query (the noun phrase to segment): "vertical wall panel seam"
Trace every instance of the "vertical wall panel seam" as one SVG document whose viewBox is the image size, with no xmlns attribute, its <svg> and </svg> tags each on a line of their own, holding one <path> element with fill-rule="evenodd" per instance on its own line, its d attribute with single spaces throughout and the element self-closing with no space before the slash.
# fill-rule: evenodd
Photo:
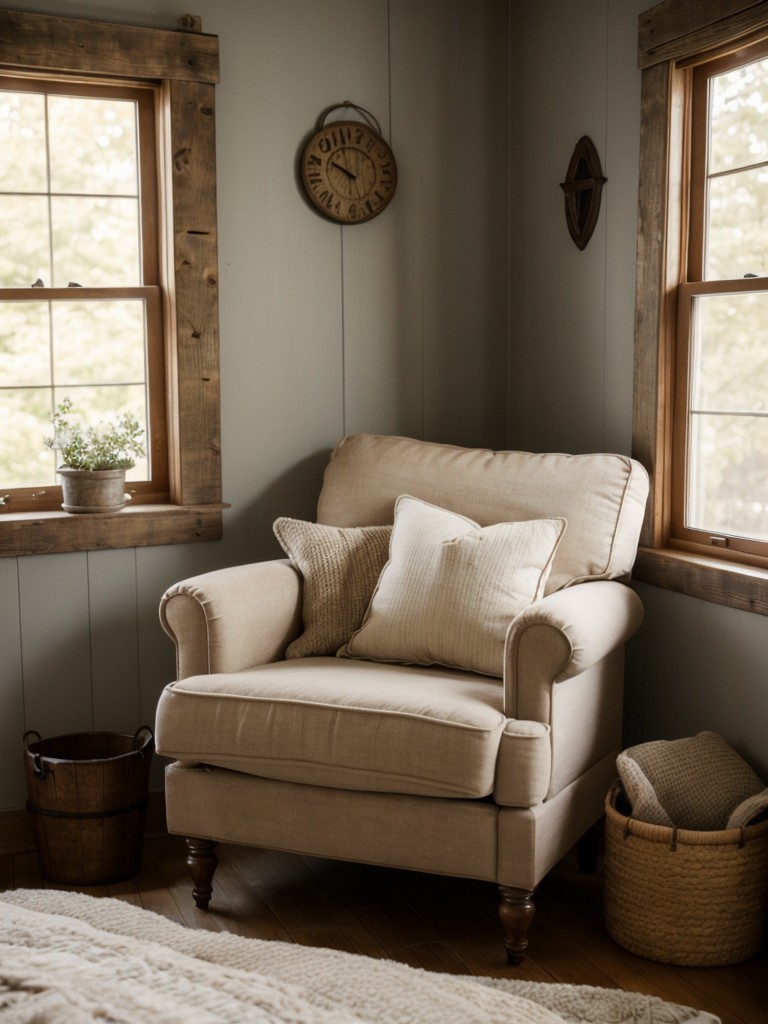
<svg viewBox="0 0 768 1024">
<path fill-rule="evenodd" d="M 339 225 L 340 269 L 340 294 L 341 360 L 342 428 L 342 436 L 346 436 L 347 430 L 347 392 L 346 369 L 347 356 L 346 351 L 346 319 L 345 286 L 344 234 L 344 227 Z"/>
<path fill-rule="evenodd" d="M 88 551 L 86 554 L 86 582 L 88 617 L 88 661 L 90 678 L 89 683 L 91 718 L 91 730 L 95 729 L 96 725 L 94 689 L 93 636 L 92 613 L 91 574 L 91 560 L 92 552 Z"/>
<path fill-rule="evenodd" d="M 389 142 L 393 149 L 393 114 L 392 91 L 392 32 L 391 9 L 391 0 L 386 0 L 387 22 L 387 78 L 388 100 Z"/>
<path fill-rule="evenodd" d="M 420 173 L 419 178 L 420 229 L 419 242 L 420 249 L 419 260 L 420 277 L 419 288 L 420 371 L 421 439 L 425 439 L 426 419 L 426 389 L 425 385 L 426 369 L 425 334 L 425 285 L 424 198 L 423 173 Z"/>
<path fill-rule="evenodd" d="M 139 568 L 138 549 L 134 547 L 133 552 L 134 578 L 134 630 L 136 654 L 135 696 L 136 708 L 136 728 L 148 723 L 154 733 L 154 721 L 147 723 L 141 722 L 142 712 L 142 671 L 140 615 L 139 580 Z"/>
<path fill-rule="evenodd" d="M 512 400 L 512 285 L 511 277 L 512 265 L 512 90 L 512 66 L 513 62 L 512 45 L 512 12 L 510 3 L 507 7 L 507 177 L 507 239 L 506 294 L 506 391 L 505 430 L 506 440 L 505 447 L 510 448 L 512 444 L 512 424 L 511 420 Z"/>
<path fill-rule="evenodd" d="M 602 326 L 603 333 L 602 344 L 601 428 L 601 449 L 606 450 L 606 405 L 608 326 L 608 308 L 609 282 L 608 275 L 610 234 L 609 205 L 609 194 L 607 188 L 603 197 L 603 216 L 605 220 L 605 239 L 603 261 L 603 280 L 604 284 L 603 297 Z M 607 168 L 609 164 L 609 98 L 610 28 L 611 0 L 605 0 L 605 38 L 604 125 L 605 152 L 602 157 Z"/>
<path fill-rule="evenodd" d="M 17 556 L 14 560 L 16 565 L 16 579 L 17 601 L 19 610 L 18 627 L 18 646 L 20 677 L 22 718 L 24 732 L 29 728 L 27 721 L 26 694 L 24 663 L 23 632 L 23 624 L 21 612 L 22 605 L 21 590 L 21 577 L 19 559 Z"/>
</svg>

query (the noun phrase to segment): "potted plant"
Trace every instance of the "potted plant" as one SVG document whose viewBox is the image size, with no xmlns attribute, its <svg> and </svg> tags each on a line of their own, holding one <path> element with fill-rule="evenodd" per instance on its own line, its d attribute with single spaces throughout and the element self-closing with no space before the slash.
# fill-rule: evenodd
<svg viewBox="0 0 768 1024">
<path fill-rule="evenodd" d="M 125 474 L 145 452 L 142 436 L 144 431 L 134 414 L 123 413 L 111 421 L 102 422 L 95 426 L 87 426 L 72 420 L 73 405 L 70 399 L 63 399 L 52 416 L 53 436 L 45 439 L 45 447 L 61 453 L 63 464 L 56 469 L 61 478 L 63 497 L 62 509 L 74 513 L 112 512 L 121 509 L 130 498 L 125 492 Z"/>
</svg>

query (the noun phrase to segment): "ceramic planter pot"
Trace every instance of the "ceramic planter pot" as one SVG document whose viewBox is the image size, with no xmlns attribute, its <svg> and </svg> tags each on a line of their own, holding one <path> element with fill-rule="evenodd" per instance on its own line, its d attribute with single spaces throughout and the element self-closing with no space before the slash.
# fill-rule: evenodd
<svg viewBox="0 0 768 1024">
<path fill-rule="evenodd" d="M 125 493 L 125 469 L 79 470 L 63 467 L 57 470 L 61 480 L 63 495 L 62 509 L 70 513 L 100 513 L 119 511 L 131 497 Z"/>
</svg>

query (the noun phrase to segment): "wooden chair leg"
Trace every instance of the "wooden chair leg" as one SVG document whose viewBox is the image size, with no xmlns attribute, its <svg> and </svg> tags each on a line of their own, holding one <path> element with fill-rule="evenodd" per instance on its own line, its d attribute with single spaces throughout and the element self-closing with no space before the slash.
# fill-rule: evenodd
<svg viewBox="0 0 768 1024">
<path fill-rule="evenodd" d="M 186 862 L 194 883 L 193 894 L 196 906 L 200 909 L 207 910 L 212 894 L 212 880 L 218 862 L 215 852 L 216 843 L 210 839 L 186 838 L 187 852 Z"/>
<path fill-rule="evenodd" d="M 523 961 L 528 944 L 527 933 L 535 915 L 535 906 L 533 900 L 534 891 L 500 885 L 501 900 L 498 911 L 504 931 L 508 962 L 510 965 L 517 966 Z"/>
</svg>

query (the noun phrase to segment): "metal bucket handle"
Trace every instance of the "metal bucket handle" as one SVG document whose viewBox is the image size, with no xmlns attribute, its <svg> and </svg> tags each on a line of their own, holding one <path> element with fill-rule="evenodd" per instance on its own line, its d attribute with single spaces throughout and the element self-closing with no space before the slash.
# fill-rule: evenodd
<svg viewBox="0 0 768 1024">
<path fill-rule="evenodd" d="M 36 742 L 42 742 L 42 737 L 36 730 L 29 730 L 22 735 L 26 751 L 32 756 L 34 767 L 34 773 L 36 777 L 42 780 L 46 777 L 45 768 L 42 761 L 42 755 L 38 752 L 33 752 L 30 750 L 29 737 L 37 737 Z"/>
<path fill-rule="evenodd" d="M 154 735 L 152 729 L 147 725 L 143 725 L 138 728 L 134 734 L 133 741 L 139 756 L 143 759 L 145 752 L 145 748 L 150 742 L 154 743 Z M 136 746 L 142 733 L 149 734 L 140 745 Z"/>
</svg>

